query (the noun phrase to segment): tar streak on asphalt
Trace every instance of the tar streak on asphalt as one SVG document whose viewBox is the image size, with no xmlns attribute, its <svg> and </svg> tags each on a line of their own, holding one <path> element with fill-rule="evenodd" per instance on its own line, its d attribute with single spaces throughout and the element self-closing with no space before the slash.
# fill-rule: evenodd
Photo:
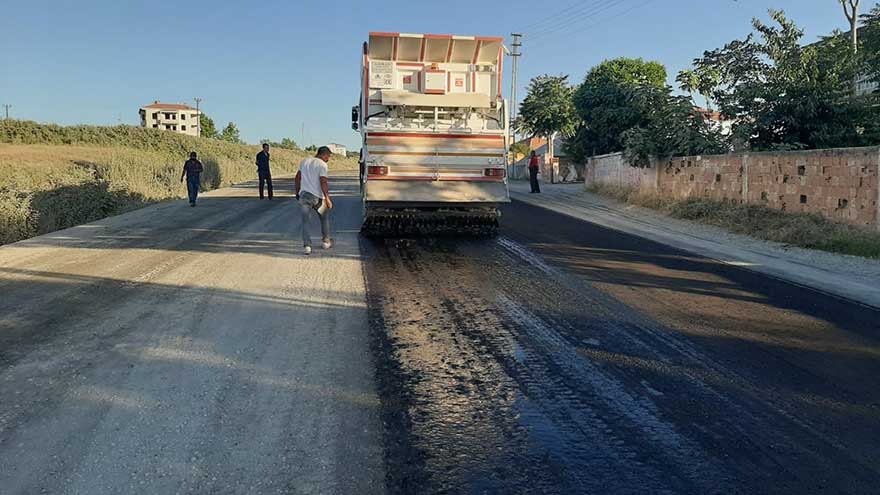
<svg viewBox="0 0 880 495">
<path fill-rule="evenodd" d="M 677 331 L 674 319 L 659 320 L 567 267 L 529 243 L 528 229 L 509 229 L 496 240 L 387 239 L 363 242 L 373 345 L 384 427 L 387 487 L 395 493 L 826 493 L 868 493 L 880 478 L 877 467 L 848 459 L 847 445 L 823 431 L 825 418 L 810 418 L 798 396 L 757 388 L 747 370 L 736 367 L 742 356 L 726 361 L 686 333 Z M 868 408 L 855 422 L 868 429 L 878 424 L 878 410 Z M 561 222 L 559 218 L 534 210 L 535 221 Z M 641 255 L 633 263 L 649 265 Z"/>
</svg>

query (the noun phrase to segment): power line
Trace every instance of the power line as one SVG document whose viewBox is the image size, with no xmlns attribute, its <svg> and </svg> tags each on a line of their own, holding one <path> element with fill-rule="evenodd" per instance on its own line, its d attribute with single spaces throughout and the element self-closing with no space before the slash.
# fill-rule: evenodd
<svg viewBox="0 0 880 495">
<path fill-rule="evenodd" d="M 533 28 L 538 29 L 536 26 L 557 20 L 561 16 L 570 12 L 574 14 L 578 13 L 573 11 L 583 10 L 585 8 L 590 8 L 589 3 L 595 4 L 603 0 L 595 0 L 591 2 L 580 2 L 571 5 L 544 18 L 523 27 L 518 31 L 520 32 L 532 30 Z"/>
<path fill-rule="evenodd" d="M 530 39 L 539 39 L 557 33 L 563 28 L 572 26 L 583 20 L 611 10 L 616 7 L 621 5 L 628 0 L 612 0 L 611 2 L 604 4 L 583 12 L 577 15 L 568 17 L 557 24 L 551 25 L 535 33 L 530 34 Z"/>
<path fill-rule="evenodd" d="M 569 14 L 556 16 L 551 22 L 542 26 L 538 29 L 529 33 L 530 37 L 535 37 L 542 36 L 548 33 L 557 31 L 560 26 L 568 24 L 579 19 L 595 15 L 597 13 L 617 5 L 626 0 L 608 0 L 601 3 L 597 3 L 586 8 Z M 610 5 L 608 1 L 612 2 Z"/>
<path fill-rule="evenodd" d="M 627 8 L 608 17 L 593 20 L 584 26 L 592 26 L 602 22 L 608 22 L 635 10 L 644 7 L 656 0 L 645 0 L 645 1 Z M 544 44 L 548 41 L 553 39 L 553 35 L 560 33 L 562 31 L 555 31 L 555 32 L 544 35 L 540 41 L 532 45 L 532 47 Z M 618 4 L 614 6 L 620 5 Z"/>
</svg>

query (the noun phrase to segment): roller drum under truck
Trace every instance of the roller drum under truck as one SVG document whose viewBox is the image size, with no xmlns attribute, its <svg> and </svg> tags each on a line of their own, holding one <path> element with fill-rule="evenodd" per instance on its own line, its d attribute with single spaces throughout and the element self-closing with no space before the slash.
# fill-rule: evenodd
<svg viewBox="0 0 880 495">
<path fill-rule="evenodd" d="M 490 37 L 372 32 L 363 47 L 360 104 L 352 109 L 352 127 L 360 132 L 362 140 L 361 181 L 365 220 L 361 230 L 368 235 L 391 235 L 403 233 L 495 233 L 499 223 L 501 203 L 510 202 L 506 172 L 508 141 L 508 109 L 502 94 L 503 59 L 505 50 L 502 38 Z"/>
</svg>

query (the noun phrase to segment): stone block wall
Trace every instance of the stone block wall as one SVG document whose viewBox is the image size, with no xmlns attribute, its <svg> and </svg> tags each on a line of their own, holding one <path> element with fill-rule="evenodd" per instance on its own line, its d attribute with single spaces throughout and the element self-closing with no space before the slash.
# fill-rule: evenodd
<svg viewBox="0 0 880 495">
<path fill-rule="evenodd" d="M 660 194 L 677 199 L 684 199 L 694 197 L 700 197 L 723 201 L 735 201 L 739 202 L 742 198 L 743 183 L 742 166 L 742 158 L 738 155 L 719 155 L 713 156 L 682 157 L 669 160 L 661 164 L 657 189 Z"/>
<path fill-rule="evenodd" d="M 619 153 L 589 159 L 586 165 L 585 184 L 606 184 L 651 189 L 664 196 L 679 199 L 698 197 L 742 203 L 762 204 L 785 211 L 818 213 L 833 219 L 861 225 L 874 226 L 880 230 L 880 188 L 877 183 L 880 172 L 880 147 L 871 147 L 788 152 L 747 153 L 709 156 L 678 157 L 662 161 L 649 168 L 630 167 Z"/>
<path fill-rule="evenodd" d="M 827 217 L 862 225 L 878 225 L 878 164 L 880 160 L 880 148 L 855 148 L 782 153 L 755 153 L 743 156 L 749 183 L 745 198 L 748 202 L 759 203 L 782 210 L 820 213 Z"/>
</svg>

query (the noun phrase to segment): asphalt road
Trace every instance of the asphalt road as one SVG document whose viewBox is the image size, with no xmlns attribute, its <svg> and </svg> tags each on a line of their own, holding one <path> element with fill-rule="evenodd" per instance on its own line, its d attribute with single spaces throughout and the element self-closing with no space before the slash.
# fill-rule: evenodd
<svg viewBox="0 0 880 495">
<path fill-rule="evenodd" d="M 375 393 L 356 228 L 359 205 L 355 181 L 337 182 L 336 248 L 303 256 L 298 238 L 299 213 L 290 199 L 290 180 L 277 184 L 288 193 L 260 202 L 252 185 L 213 192 L 192 209 L 183 201 L 164 204 L 0 249 L 0 494 L 239 493 L 382 493 L 384 488 L 379 401 Z"/>
<path fill-rule="evenodd" d="M 252 185 L 212 192 L 194 209 L 175 201 L 0 249 L 0 493 L 573 493 L 632 494 L 875 493 L 880 485 L 880 319 L 877 311 L 517 202 L 506 208 L 498 239 L 397 239 L 373 241 L 358 237 L 360 205 L 352 179 L 335 179 L 334 249 L 303 256 L 298 241 L 298 214 L 289 199 L 289 180 L 276 201 L 257 201 Z"/>
<path fill-rule="evenodd" d="M 880 312 L 521 203 L 514 203 L 504 210 L 502 235 L 496 240 L 397 240 L 363 243 L 373 338 L 386 432 L 387 483 L 390 490 L 400 493 L 548 493 L 643 494 L 878 493 L 880 482 Z"/>
</svg>

